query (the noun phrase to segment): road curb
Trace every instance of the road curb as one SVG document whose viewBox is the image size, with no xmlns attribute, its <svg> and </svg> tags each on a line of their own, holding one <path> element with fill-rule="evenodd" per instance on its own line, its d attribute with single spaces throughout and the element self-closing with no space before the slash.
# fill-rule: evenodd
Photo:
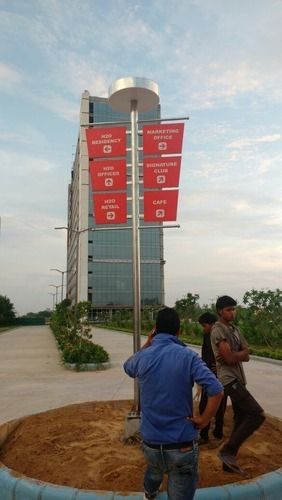
<svg viewBox="0 0 282 500">
<path fill-rule="evenodd" d="M 64 363 L 65 368 L 69 370 L 76 371 L 98 371 L 105 370 L 111 368 L 112 368 L 112 366 L 111 362 L 107 362 L 103 363 L 87 363 L 83 364 L 77 363 L 79 364 L 71 363 Z"/>
<path fill-rule="evenodd" d="M 108 500 L 143 500 L 143 493 L 139 492 L 118 492 L 106 491 L 84 490 L 47 483 L 25 477 L 19 478 L 17 473 L 0 463 L 0 482 L 1 500 Z M 249 482 L 228 484 L 223 486 L 197 489 L 194 500 L 246 500 L 281 500 L 282 478 L 282 468 L 276 471 L 263 475 Z M 167 494 L 163 492 L 158 496 L 158 500 L 167 500 Z"/>
</svg>

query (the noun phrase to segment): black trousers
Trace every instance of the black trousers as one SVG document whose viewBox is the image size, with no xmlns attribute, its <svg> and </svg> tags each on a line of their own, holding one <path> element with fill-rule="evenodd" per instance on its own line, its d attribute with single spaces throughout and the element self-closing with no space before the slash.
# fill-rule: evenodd
<svg viewBox="0 0 282 500">
<path fill-rule="evenodd" d="M 224 396 L 222 400 L 215 416 L 215 426 L 213 432 L 214 438 L 220 439 L 223 437 L 223 433 L 224 415 L 226 407 L 226 402 L 227 398 Z M 202 389 L 201 397 L 199 405 L 199 410 L 200 416 L 205 409 L 207 404 L 208 398 L 207 394 Z M 209 436 L 210 423 L 200 431 L 200 437 L 205 440 L 208 440 Z"/>
<path fill-rule="evenodd" d="M 221 451 L 234 455 L 236 455 L 242 443 L 258 429 L 265 420 L 264 411 L 242 383 L 235 379 L 234 381 L 225 386 L 224 391 L 225 397 L 230 397 L 232 404 L 234 415 L 234 426 L 230 437 L 227 443 L 222 447 Z"/>
</svg>

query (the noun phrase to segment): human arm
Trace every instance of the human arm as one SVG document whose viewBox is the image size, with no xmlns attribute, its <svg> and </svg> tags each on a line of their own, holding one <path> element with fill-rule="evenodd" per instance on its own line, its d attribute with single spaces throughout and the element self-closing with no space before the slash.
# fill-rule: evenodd
<svg viewBox="0 0 282 500">
<path fill-rule="evenodd" d="M 233 365 L 238 363 L 239 362 L 245 362 L 249 361 L 249 350 L 247 345 L 246 344 L 242 345 L 242 349 L 239 351 L 232 351 L 229 344 L 226 340 L 225 341 L 224 339 L 219 342 L 218 347 L 219 352 L 217 358 L 217 360 L 222 360 L 228 365 Z"/>
<path fill-rule="evenodd" d="M 138 370 L 140 357 L 142 356 L 142 351 L 150 346 L 155 335 L 155 328 L 153 328 L 148 335 L 146 340 L 144 344 L 141 348 L 141 349 L 131 356 L 125 362 L 123 366 L 125 371 L 130 377 L 134 378 L 138 377 Z"/>
<path fill-rule="evenodd" d="M 216 414 L 223 396 L 223 391 L 213 396 L 208 397 L 207 404 L 202 414 L 189 418 L 189 420 L 193 422 L 198 429 L 201 429 L 207 426 L 210 421 Z"/>
</svg>

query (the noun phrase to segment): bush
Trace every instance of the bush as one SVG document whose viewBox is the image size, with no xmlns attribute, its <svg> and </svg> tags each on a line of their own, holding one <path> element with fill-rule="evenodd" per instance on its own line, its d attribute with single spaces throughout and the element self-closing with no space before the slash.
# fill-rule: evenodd
<svg viewBox="0 0 282 500">
<path fill-rule="evenodd" d="M 109 356 L 102 346 L 92 343 L 90 339 L 92 338 L 91 327 L 87 319 L 87 315 L 90 305 L 86 302 L 82 302 L 74 306 L 70 305 L 69 301 L 64 301 L 56 307 L 56 312 L 52 315 L 50 325 L 58 344 L 64 362 L 69 363 L 76 363 L 78 370 L 80 364 L 93 363 L 102 363 L 109 360 Z"/>
<path fill-rule="evenodd" d="M 102 346 L 93 343 L 89 341 L 84 341 L 81 343 L 76 342 L 72 344 L 71 343 L 65 344 L 62 350 L 63 359 L 67 363 L 85 364 L 86 363 L 102 363 L 108 361 L 109 357 L 108 353 L 104 350 Z"/>
</svg>

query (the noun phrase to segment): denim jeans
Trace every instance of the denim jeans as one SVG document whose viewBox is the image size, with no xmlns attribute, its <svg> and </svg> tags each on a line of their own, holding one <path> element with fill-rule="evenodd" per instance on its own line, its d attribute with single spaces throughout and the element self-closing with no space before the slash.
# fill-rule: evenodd
<svg viewBox="0 0 282 500">
<path fill-rule="evenodd" d="M 164 473 L 168 475 L 168 498 L 171 500 L 192 500 L 195 493 L 198 476 L 198 446 L 196 441 L 191 448 L 175 449 L 155 449 L 151 448 L 144 443 L 141 444 L 147 465 L 144 478 L 144 489 L 147 496 L 156 494 L 162 482 Z"/>
<path fill-rule="evenodd" d="M 257 429 L 258 429 L 265 419 L 264 413 L 262 408 L 248 391 L 243 384 L 242 384 L 237 380 L 235 380 L 224 387 L 224 392 L 226 397 L 229 396 L 232 402 L 234 417 L 234 426 L 230 437 L 227 443 L 223 447 L 221 451 L 229 454 L 236 455 L 243 442 Z"/>
</svg>

